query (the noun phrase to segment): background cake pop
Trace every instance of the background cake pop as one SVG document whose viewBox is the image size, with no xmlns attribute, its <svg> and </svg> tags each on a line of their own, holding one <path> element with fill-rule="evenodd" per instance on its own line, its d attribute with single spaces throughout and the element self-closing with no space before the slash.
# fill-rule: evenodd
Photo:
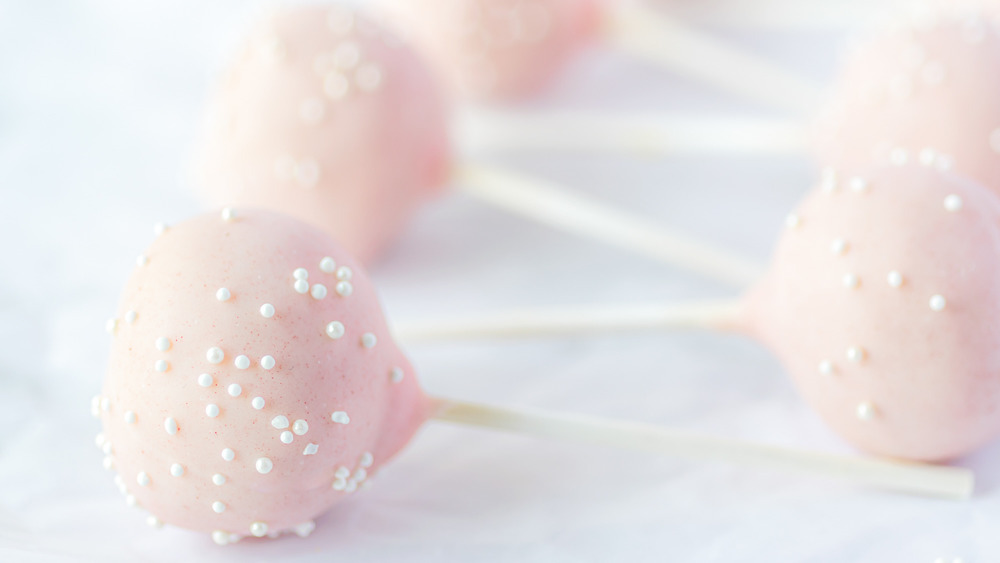
<svg viewBox="0 0 1000 563">
<path fill-rule="evenodd" d="M 664 13 L 646 8 L 640 2 L 587 0 L 431 0 L 419 3 L 399 0 L 380 0 L 378 4 L 388 20 L 421 50 L 457 94 L 474 98 L 509 98 L 534 93 L 552 79 L 556 71 L 591 43 L 601 41 L 632 55 L 674 71 L 691 76 L 772 106 L 798 113 L 814 111 L 819 94 L 813 86 L 776 66 L 678 22 Z"/>
<path fill-rule="evenodd" d="M 289 217 L 269 212 L 226 210 L 187 221 L 165 231 L 149 248 L 126 285 L 116 319 L 109 327 L 114 338 L 105 386 L 91 407 L 105 427 L 98 441 L 128 503 L 149 510 L 151 525 L 169 524 L 209 533 L 219 544 L 290 531 L 306 536 L 315 527 L 311 520 L 354 491 L 409 441 L 421 424 L 430 418 L 675 455 L 805 471 L 909 492 L 960 497 L 971 493 L 971 474 L 960 469 L 898 465 L 883 461 L 845 458 L 687 435 L 651 426 L 487 406 L 424 396 L 409 363 L 391 339 L 372 285 L 354 260 L 321 231 Z"/>
<path fill-rule="evenodd" d="M 649 221 L 622 213 L 559 188 L 514 174 L 464 162 L 452 166 L 447 136 L 448 121 L 441 91 L 436 87 L 431 71 L 389 33 L 349 8 L 312 6 L 285 9 L 271 15 L 255 28 L 236 63 L 223 80 L 209 113 L 209 125 L 199 161 L 201 194 L 214 206 L 249 205 L 289 213 L 327 230 L 361 260 L 369 263 L 395 237 L 419 205 L 440 192 L 449 177 L 456 188 L 480 200 L 552 226 L 603 241 L 733 283 L 745 285 L 758 277 L 758 265 L 683 237 Z"/>
<path fill-rule="evenodd" d="M 1000 199 L 978 183 L 927 166 L 912 164 L 880 168 L 846 182 L 830 175 L 789 218 L 768 273 L 743 300 L 667 306 L 510 312 L 492 319 L 397 325 L 395 332 L 403 341 L 669 327 L 699 327 L 740 331 L 772 347 L 805 398 L 838 434 L 862 450 L 889 456 L 923 460 L 949 459 L 969 452 L 1000 435 L 1000 417 L 996 405 L 1000 398 L 1000 357 L 996 352 L 1000 331 L 995 321 L 1000 301 Z"/>
<path fill-rule="evenodd" d="M 829 105 L 817 127 L 817 150 L 820 160 L 847 174 L 865 167 L 872 161 L 881 162 L 915 160 L 942 168 L 952 167 L 994 189 L 1000 189 L 1000 108 L 996 102 L 1000 92 L 1000 41 L 995 23 L 983 12 L 945 9 L 930 12 L 917 22 L 900 23 L 871 37 L 851 50 L 831 93 Z"/>
</svg>

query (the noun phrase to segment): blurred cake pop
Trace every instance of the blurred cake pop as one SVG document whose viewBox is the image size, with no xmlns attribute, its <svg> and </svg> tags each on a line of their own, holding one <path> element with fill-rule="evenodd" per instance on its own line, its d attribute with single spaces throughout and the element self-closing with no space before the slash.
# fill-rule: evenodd
<svg viewBox="0 0 1000 563">
<path fill-rule="evenodd" d="M 657 225 L 605 207 L 555 187 L 482 166 L 461 163 L 453 166 L 447 133 L 448 121 L 441 92 L 435 87 L 431 71 L 408 49 L 354 10 L 313 6 L 281 10 L 257 26 L 240 58 L 223 81 L 209 114 L 209 125 L 200 161 L 201 192 L 213 206 L 257 206 L 288 213 L 325 229 L 364 262 L 370 262 L 395 237 L 419 205 L 440 192 L 450 176 L 455 187 L 476 198 L 555 227 L 608 242 L 730 282 L 746 285 L 760 273 L 757 265 L 688 240 Z"/>
<path fill-rule="evenodd" d="M 175 225 L 150 246 L 125 287 L 118 312 L 127 322 L 109 324 L 114 338 L 104 389 L 91 406 L 105 427 L 97 442 L 106 455 L 104 467 L 118 471 L 117 483 L 129 504 L 149 511 L 151 526 L 166 524 L 208 533 L 222 545 L 249 536 L 274 536 L 287 531 L 307 536 L 314 528 L 313 519 L 359 487 L 406 444 L 428 418 L 668 454 L 820 474 L 908 492 L 963 497 L 971 493 L 971 473 L 958 469 L 899 465 L 883 461 L 846 458 L 688 435 L 652 426 L 480 405 L 424 396 L 409 362 L 393 342 L 370 280 L 354 260 L 321 231 L 296 220 L 269 212 L 231 209 Z"/>
<path fill-rule="evenodd" d="M 942 460 L 967 453 L 1000 435 L 1000 356 L 995 351 L 1000 340 L 1000 326 L 994 321 L 1000 313 L 1000 201 L 994 193 L 976 183 L 930 167 L 912 164 L 900 167 L 883 167 L 863 176 L 841 179 L 829 175 L 789 219 L 768 273 L 744 300 L 668 306 L 509 312 L 493 319 L 397 325 L 394 332 L 404 341 L 671 327 L 697 327 L 740 331 L 757 338 L 776 351 L 805 398 L 838 434 L 860 449 L 877 454 L 919 460 Z"/>
</svg>

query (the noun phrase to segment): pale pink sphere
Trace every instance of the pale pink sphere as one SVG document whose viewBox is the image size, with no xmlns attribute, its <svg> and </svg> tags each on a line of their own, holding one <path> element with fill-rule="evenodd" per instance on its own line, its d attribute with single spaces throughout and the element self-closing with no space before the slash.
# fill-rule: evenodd
<svg viewBox="0 0 1000 563">
<path fill-rule="evenodd" d="M 817 150 L 820 161 L 844 171 L 860 171 L 875 163 L 915 161 L 945 169 L 953 168 L 1000 192 L 1000 35 L 992 20 L 983 15 L 933 13 L 923 23 L 899 25 L 858 46 L 849 56 L 834 86 L 827 110 L 817 124 Z"/>
<path fill-rule="evenodd" d="M 823 187 L 812 192 L 792 216 L 777 247 L 771 269 L 748 299 L 749 329 L 772 349 L 784 364 L 805 399 L 836 432 L 858 448 L 872 453 L 918 460 L 944 460 L 970 452 L 1000 434 L 1000 270 L 1000 198 L 977 183 L 928 167 L 913 164 L 900 167 L 884 167 L 859 177 L 827 177 Z"/>
<path fill-rule="evenodd" d="M 457 95 L 474 98 L 509 98 L 533 93 L 541 88 L 575 55 L 596 37 L 601 17 L 601 6 L 597 0 L 423 0 L 418 2 L 407 0 L 381 0 L 389 19 L 397 25 L 405 37 L 416 45 Z"/>
<path fill-rule="evenodd" d="M 408 360 L 394 344 L 372 285 L 361 266 L 324 233 L 297 220 L 270 212 L 242 210 L 204 215 L 169 228 L 145 251 L 146 261 L 134 271 L 124 289 L 113 334 L 110 362 L 102 395 L 97 399 L 110 461 L 129 499 L 161 522 L 212 534 L 218 543 L 229 543 L 243 536 L 273 534 L 288 530 L 309 533 L 314 519 L 360 486 L 407 443 L 426 417 L 427 404 Z"/>
<path fill-rule="evenodd" d="M 412 52 L 388 32 L 349 8 L 312 6 L 282 9 L 258 22 L 218 87 L 208 113 L 207 128 L 199 161 L 200 189 L 212 206 L 247 205 L 281 211 L 325 229 L 364 263 L 373 260 L 398 234 L 418 207 L 441 192 L 451 171 L 446 101 L 430 70 Z"/>
</svg>

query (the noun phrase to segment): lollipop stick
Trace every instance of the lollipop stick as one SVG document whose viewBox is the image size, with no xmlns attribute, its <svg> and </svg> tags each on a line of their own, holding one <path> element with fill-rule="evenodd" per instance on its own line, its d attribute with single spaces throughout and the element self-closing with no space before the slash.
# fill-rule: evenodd
<svg viewBox="0 0 1000 563">
<path fill-rule="evenodd" d="M 758 279 L 763 270 L 756 264 L 713 248 L 650 222 L 610 208 L 581 196 L 574 195 L 557 186 L 511 173 L 479 165 L 464 165 L 455 170 L 456 187 L 465 193 L 496 206 L 561 230 L 598 240 L 738 286 L 745 286 Z"/>
<path fill-rule="evenodd" d="M 961 468 L 818 453 L 697 435 L 646 424 L 610 420 L 592 417 L 524 409 L 505 408 L 438 398 L 433 419 L 530 435 L 669 455 L 689 460 L 720 462 L 812 474 L 905 493 L 961 499 L 968 498 L 973 492 L 974 477 L 971 471 Z"/>
<path fill-rule="evenodd" d="M 632 2 L 623 3 L 609 11 L 606 26 L 608 40 L 627 53 L 663 66 L 679 73 L 686 74 L 757 101 L 800 114 L 815 113 L 821 99 L 821 93 L 816 87 L 766 61 L 730 46 L 723 42 L 680 23 L 665 15 L 639 6 Z"/>
<path fill-rule="evenodd" d="M 761 155 L 799 155 L 805 151 L 805 133 L 799 125 L 786 121 L 761 118 L 734 118 L 655 113 L 606 114 L 579 112 L 554 112 L 487 110 L 466 110 L 458 115 L 454 135 L 458 145 L 471 152 L 506 151 L 558 151 L 617 152 L 646 156 L 716 154 Z"/>
<path fill-rule="evenodd" d="M 608 306 L 574 307 L 513 311 L 472 319 L 394 323 L 393 331 L 396 337 L 407 343 L 432 341 L 495 338 L 519 338 L 603 333 L 632 330 L 671 329 L 724 329 L 738 324 L 741 303 L 735 300 L 670 304 L 652 304 L 629 306 Z"/>
</svg>

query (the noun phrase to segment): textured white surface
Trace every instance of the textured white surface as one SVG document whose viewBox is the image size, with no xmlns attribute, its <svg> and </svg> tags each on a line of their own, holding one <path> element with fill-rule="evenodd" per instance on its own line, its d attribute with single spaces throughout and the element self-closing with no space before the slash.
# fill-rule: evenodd
<svg viewBox="0 0 1000 563">
<path fill-rule="evenodd" d="M 143 515 L 124 504 L 92 441 L 99 424 L 89 416 L 89 399 L 99 388 L 106 362 L 105 320 L 112 314 L 121 284 L 159 221 L 180 221 L 198 209 L 184 177 L 210 77 L 257 3 L 65 1 L 0 3 L 0 281 L 0 561 L 192 561 L 800 561 L 928 562 L 961 556 L 967 562 L 1000 560 L 999 444 L 961 462 L 980 473 L 977 497 L 966 503 L 908 498 L 803 478 L 717 466 L 698 466 L 637 454 L 560 444 L 432 424 L 375 481 L 375 488 L 352 498 L 321 519 L 313 536 L 216 547 L 208 536 L 147 527 Z M 545 407 L 637 419 L 775 443 L 838 451 L 846 450 L 799 401 L 774 359 L 752 342 L 729 336 L 689 333 L 629 335 L 594 339 L 425 346 L 410 350 L 428 391 L 458 398 Z M 375 271 L 390 318 L 461 315 L 513 306 L 703 298 L 731 292 L 660 265 L 545 230 L 455 196 L 433 205 L 415 221 L 407 237 Z M 574 187 L 764 261 L 785 214 L 816 175 L 805 159 L 703 158 L 682 160 L 539 154 L 493 158 Z M 594 52 L 574 66 L 531 107 L 753 112 L 755 107 L 604 52 Z M 830 76 L 838 33 L 727 31 L 730 38 L 820 80 Z"/>
</svg>

